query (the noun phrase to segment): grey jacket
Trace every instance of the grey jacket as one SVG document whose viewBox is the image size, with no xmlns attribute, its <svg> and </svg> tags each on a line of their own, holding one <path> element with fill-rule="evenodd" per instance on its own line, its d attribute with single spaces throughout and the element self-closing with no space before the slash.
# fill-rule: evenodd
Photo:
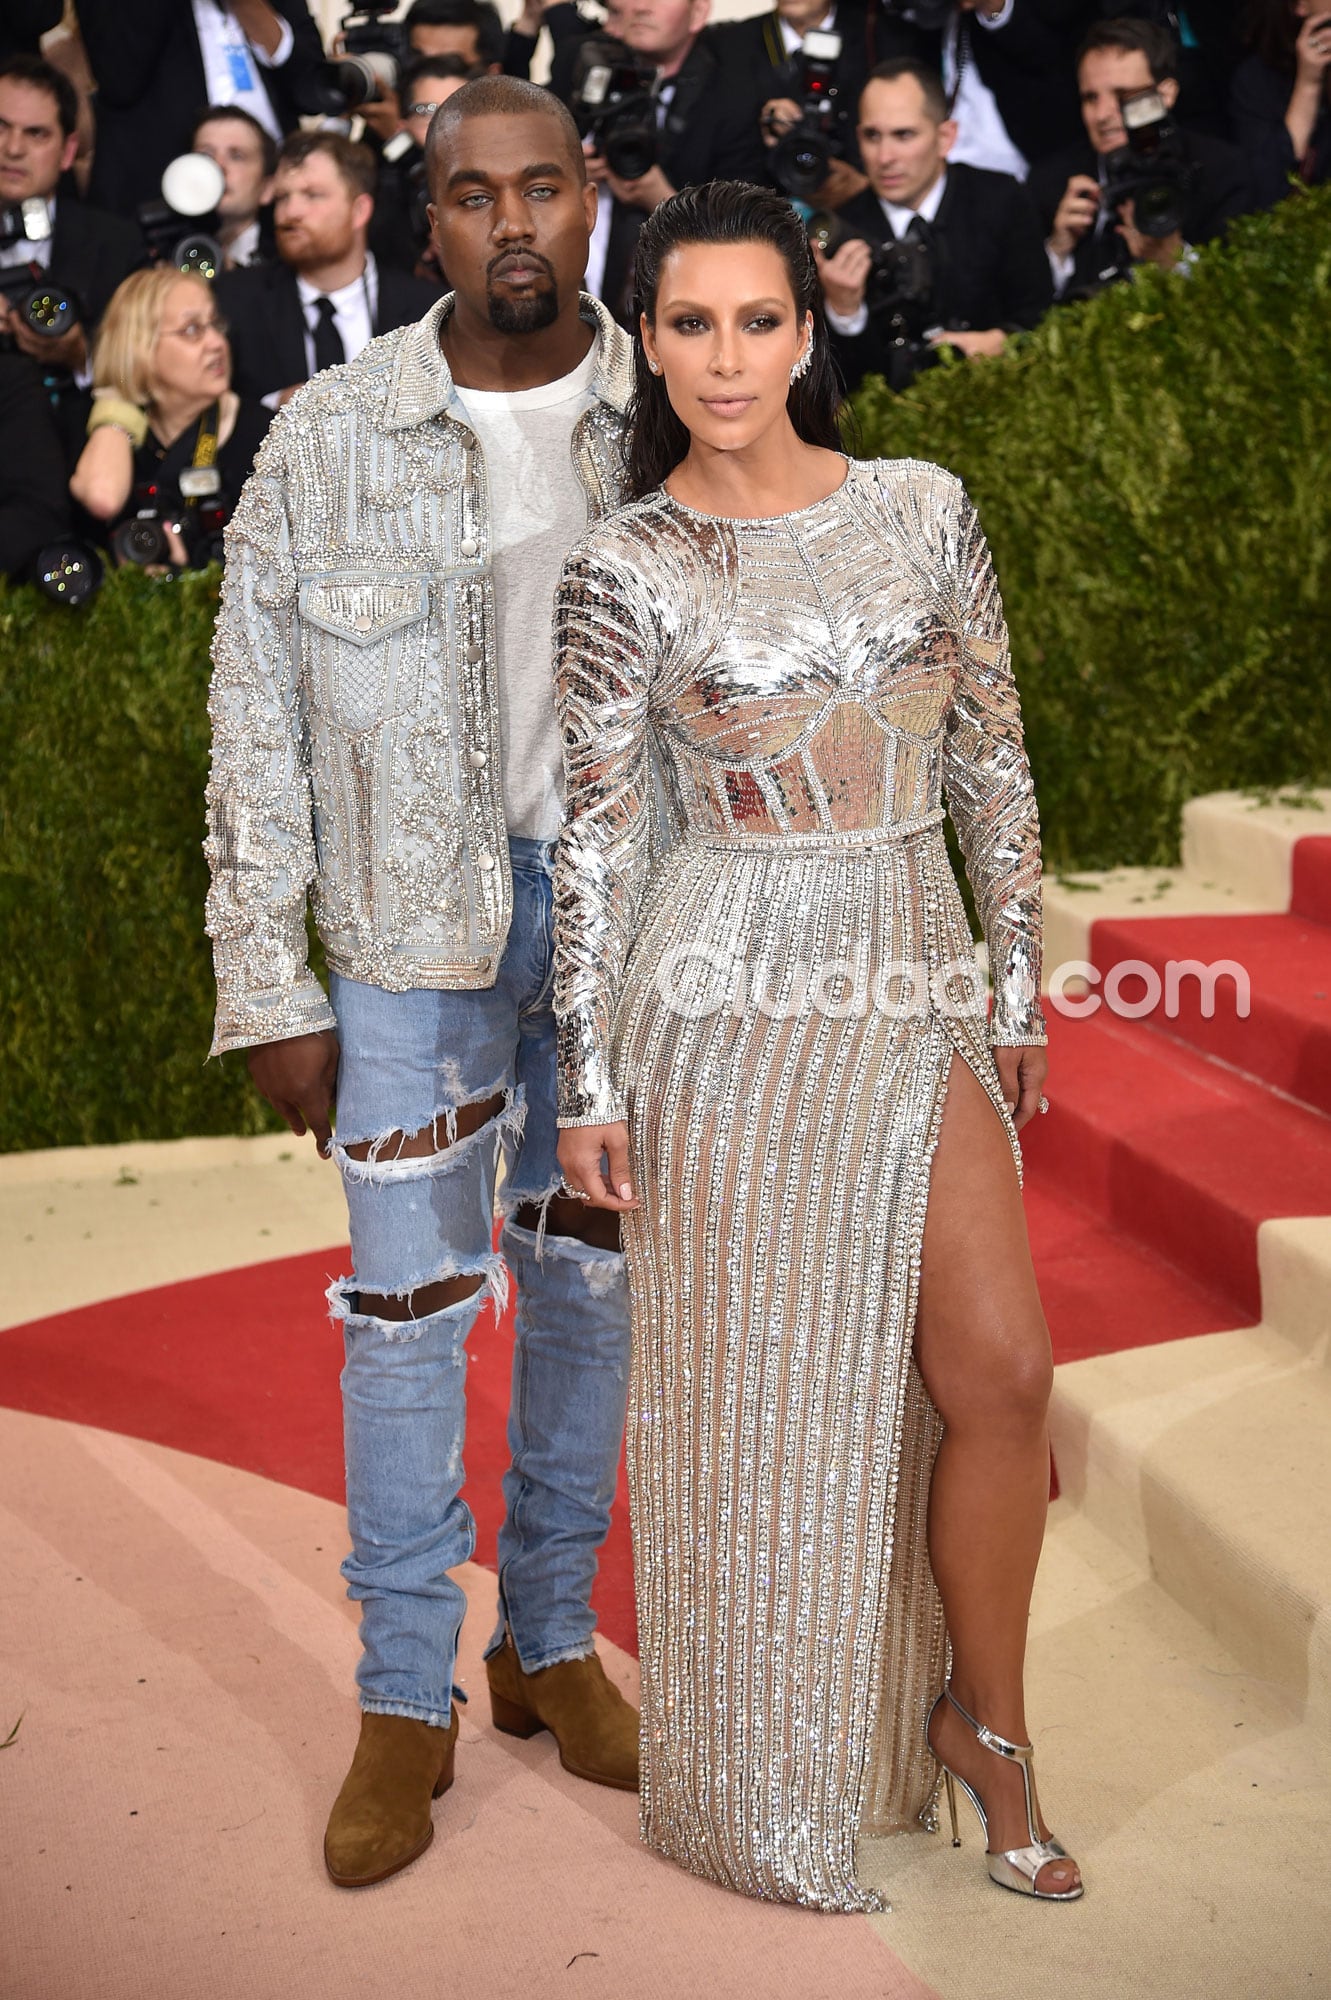
<svg viewBox="0 0 1331 2000">
<path fill-rule="evenodd" d="M 495 610 L 486 473 L 477 438 L 462 416 L 438 339 L 451 295 L 417 323 L 374 340 L 354 362 L 319 373 L 274 421 L 229 527 L 209 708 L 214 733 L 205 850 L 213 877 L 206 907 L 219 993 L 213 1054 L 335 1026 L 333 1012 L 307 961 L 307 895 L 330 968 L 393 991 L 493 985 L 511 921 L 512 889 L 501 787 Z M 594 403 L 577 422 L 572 452 L 593 521 L 623 500 L 623 423 L 632 383 L 631 342 L 598 302 L 584 295 L 582 314 L 599 329 Z"/>
</svg>

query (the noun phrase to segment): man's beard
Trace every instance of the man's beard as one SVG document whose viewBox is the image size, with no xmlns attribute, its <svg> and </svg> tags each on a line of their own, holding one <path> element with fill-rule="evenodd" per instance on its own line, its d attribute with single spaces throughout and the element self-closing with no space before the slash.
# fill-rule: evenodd
<svg viewBox="0 0 1331 2000">
<path fill-rule="evenodd" d="M 489 318 L 493 329 L 503 334 L 531 334 L 553 325 L 558 317 L 559 308 L 556 287 L 552 284 L 525 298 L 506 297 L 492 292 L 487 293 Z"/>
</svg>

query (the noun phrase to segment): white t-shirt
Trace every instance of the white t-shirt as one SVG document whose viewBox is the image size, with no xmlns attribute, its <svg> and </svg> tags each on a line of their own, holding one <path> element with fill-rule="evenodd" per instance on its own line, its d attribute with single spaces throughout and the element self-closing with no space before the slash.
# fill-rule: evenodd
<svg viewBox="0 0 1331 2000">
<path fill-rule="evenodd" d="M 561 825 L 563 794 L 562 752 L 554 708 L 551 641 L 554 596 L 564 558 L 587 524 L 586 495 L 573 467 L 572 434 L 577 419 L 591 403 L 598 344 L 594 341 L 584 361 L 564 378 L 523 391 L 497 392 L 458 387 L 454 392 L 479 440 L 488 486 L 496 612 L 503 793 L 509 835 L 553 841 Z"/>
</svg>

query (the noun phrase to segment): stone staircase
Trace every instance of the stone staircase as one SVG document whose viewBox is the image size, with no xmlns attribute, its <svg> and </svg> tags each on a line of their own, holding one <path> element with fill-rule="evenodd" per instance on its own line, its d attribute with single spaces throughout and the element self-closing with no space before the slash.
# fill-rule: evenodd
<svg viewBox="0 0 1331 2000">
<path fill-rule="evenodd" d="M 1031 1128 L 1025 1148 L 1037 1265 L 1042 1261 L 1041 1203 L 1060 1204 L 1209 1300 L 1212 1330 L 1176 1311 L 1164 1293 L 1154 1323 L 1058 1367 L 1051 1419 L 1060 1494 L 1221 1641 L 1244 1669 L 1277 1689 L 1318 1733 L 1331 1736 L 1331 1052 L 1331 791 L 1261 804 L 1230 794 L 1195 800 L 1184 812 L 1183 866 L 1175 870 L 1121 870 L 1047 885 L 1047 966 L 1078 960 L 1097 974 L 1068 990 L 1095 995 L 1124 958 L 1163 976 L 1169 961 L 1233 959 L 1251 976 L 1251 1011 L 1238 1018 L 1223 987 L 1213 1014 L 1185 1000 L 1175 1015 L 1051 1017 L 1051 1115 Z M 1086 1270 L 1087 1314 L 1123 1308 L 1112 1268 Z"/>
</svg>

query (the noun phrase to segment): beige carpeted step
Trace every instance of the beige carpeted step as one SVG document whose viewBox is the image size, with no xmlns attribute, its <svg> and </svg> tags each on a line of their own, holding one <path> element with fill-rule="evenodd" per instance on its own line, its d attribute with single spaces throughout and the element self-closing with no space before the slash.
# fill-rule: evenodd
<svg viewBox="0 0 1331 2000">
<path fill-rule="evenodd" d="M 1282 913 L 1289 908 L 1293 848 L 1306 835 L 1331 834 L 1331 789 L 1281 793 L 1266 803 L 1246 794 L 1231 792 L 1208 795 L 1189 801 L 1182 814 L 1182 865 L 1176 868 L 1126 867 L 1105 871 L 1046 876 L 1044 887 L 1044 962 L 1046 983 L 1061 964 L 1089 959 L 1090 929 L 1095 920 L 1161 916 Z"/>
<path fill-rule="evenodd" d="M 1324 1364 L 1325 1337 L 1318 1334 L 1317 1273 L 1325 1271 L 1326 1225 L 1277 1224 L 1263 1265 L 1277 1271 L 1276 1304 L 1289 1311 L 1292 1339 L 1270 1325 L 1124 1351 L 1059 1368 L 1050 1423 L 1061 1492 L 1230 1649 L 1245 1669 L 1278 1687 L 1315 1728 L 1331 1735 L 1331 1454 L 1331 1378 Z"/>
</svg>

